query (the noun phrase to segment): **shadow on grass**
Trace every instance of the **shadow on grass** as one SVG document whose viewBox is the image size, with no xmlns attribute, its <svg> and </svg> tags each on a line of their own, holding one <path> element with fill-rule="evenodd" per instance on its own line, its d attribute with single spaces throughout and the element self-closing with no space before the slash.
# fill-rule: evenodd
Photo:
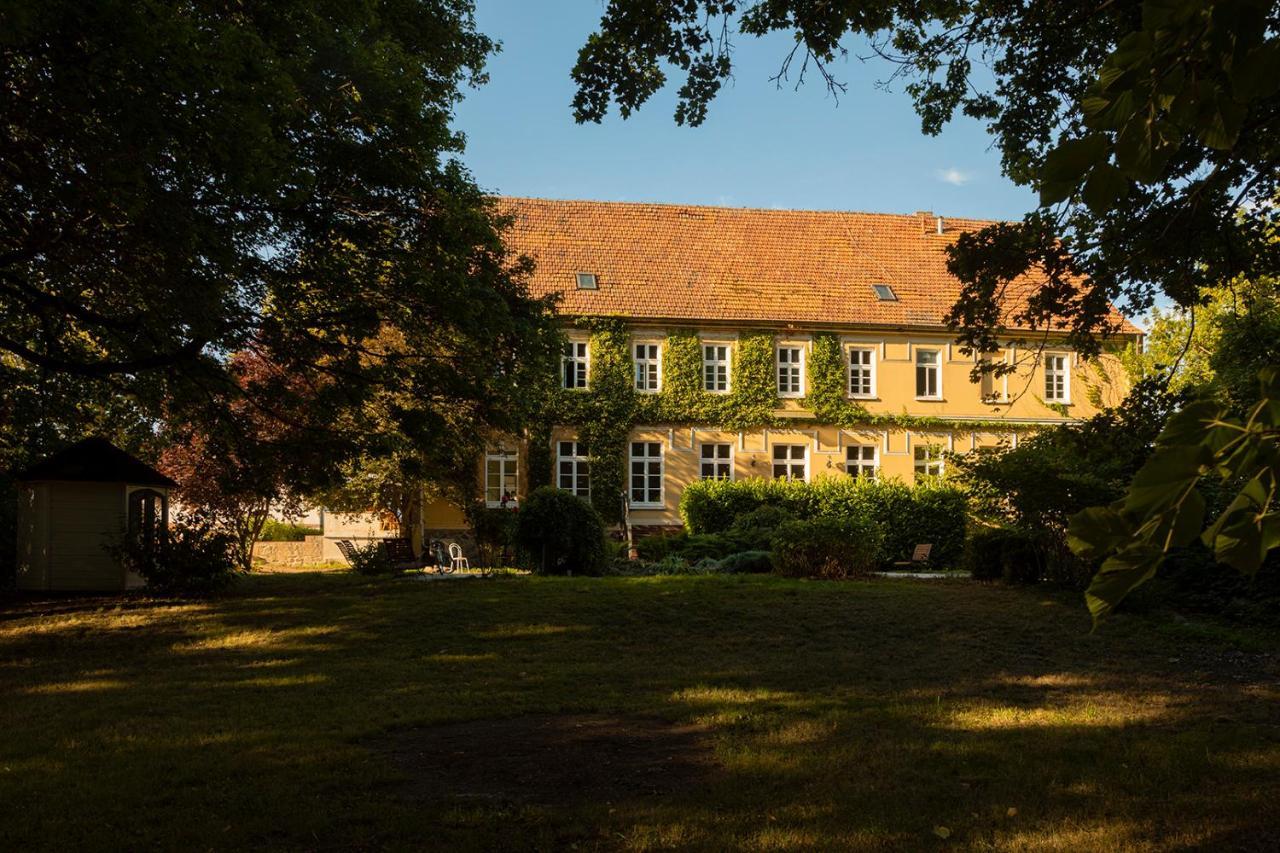
<svg viewBox="0 0 1280 853">
<path fill-rule="evenodd" d="M 0 828 L 4 847 L 64 847 L 92 837 L 96 826 L 129 827 L 124 845 L 308 847 L 448 846 L 465 848 L 616 847 L 905 848 L 934 845 L 1050 849 L 1271 847 L 1280 817 L 1280 730 L 1273 658 L 1240 671 L 1223 669 L 1210 647 L 1177 646 L 1147 621 L 1128 619 L 1092 636 L 1082 609 L 1030 591 L 892 581 L 831 585 L 745 577 L 593 580 L 509 579 L 453 585 L 295 574 L 251 579 L 231 596 L 195 604 L 135 601 L 13 616 L 0 624 L 0 723 L 8 734 L 0 753 L 0 793 L 18 818 Z M 481 804 L 405 794 L 424 787 L 367 745 L 380 732 L 521 715 L 640 714 L 699 726 L 708 731 L 721 771 L 691 790 L 611 801 L 587 791 L 555 804 Z"/>
</svg>

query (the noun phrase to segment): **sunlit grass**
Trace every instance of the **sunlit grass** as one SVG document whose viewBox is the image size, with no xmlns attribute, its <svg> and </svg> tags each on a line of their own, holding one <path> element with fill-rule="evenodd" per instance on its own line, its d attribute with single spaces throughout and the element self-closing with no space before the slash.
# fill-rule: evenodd
<svg viewBox="0 0 1280 853">
<path fill-rule="evenodd" d="M 0 849 L 320 849 L 823 849 L 1118 850 L 1269 848 L 1280 820 L 1280 694 L 1274 657 L 1275 637 L 1213 627 L 1170 630 L 1157 618 L 1122 617 L 1094 634 L 1078 599 L 1016 589 L 894 580 L 832 584 L 757 578 L 501 579 L 427 582 L 294 573 L 250 578 L 225 599 L 190 603 L 127 599 L 16 601 L 0 609 L 0 797 Z M 551 806 L 413 799 L 400 772 L 367 745 L 374 735 L 409 727 L 535 713 L 633 714 L 699 724 L 708 732 L 720 769 L 701 785 L 672 795 L 610 802 L 586 798 Z"/>
</svg>

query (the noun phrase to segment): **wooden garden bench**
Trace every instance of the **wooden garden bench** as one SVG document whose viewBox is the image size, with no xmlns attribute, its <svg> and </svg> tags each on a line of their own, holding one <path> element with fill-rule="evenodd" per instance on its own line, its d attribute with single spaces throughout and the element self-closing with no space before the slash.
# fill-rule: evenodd
<svg viewBox="0 0 1280 853">
<path fill-rule="evenodd" d="M 932 548 L 932 543 L 916 544 L 910 560 L 904 561 L 896 561 L 893 565 L 896 567 L 905 567 L 909 568 L 927 564 L 929 560 Z"/>
</svg>

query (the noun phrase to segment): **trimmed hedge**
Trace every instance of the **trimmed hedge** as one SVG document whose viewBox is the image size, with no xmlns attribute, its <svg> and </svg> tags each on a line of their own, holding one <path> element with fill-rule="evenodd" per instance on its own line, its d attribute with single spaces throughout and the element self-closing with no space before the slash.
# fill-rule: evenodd
<svg viewBox="0 0 1280 853">
<path fill-rule="evenodd" d="M 976 580 L 1000 580 L 1012 584 L 1029 584 L 1039 581 L 1041 571 L 1034 540 L 1028 532 L 1013 527 L 975 528 L 966 541 L 960 565 Z"/>
<path fill-rule="evenodd" d="M 598 574 L 603 567 L 606 555 L 604 524 L 598 512 L 587 502 L 568 492 L 545 485 L 530 493 L 516 515 L 515 544 L 525 565 L 534 571 L 545 574 Z"/>
<path fill-rule="evenodd" d="M 879 525 L 866 518 L 847 518 L 825 517 L 812 520 L 785 522 L 776 529 L 771 559 L 776 573 L 789 577 L 839 579 L 866 575 L 877 567 L 881 559 L 882 532 Z"/>
<path fill-rule="evenodd" d="M 732 528 L 736 520 L 763 507 L 775 508 L 802 520 L 822 518 L 867 519 L 879 527 L 883 534 L 882 556 L 885 561 L 907 560 L 916 544 L 932 543 L 931 562 L 941 566 L 956 565 L 964 549 L 967 507 L 963 492 L 944 484 L 928 483 L 908 486 L 897 480 L 872 480 L 825 476 L 811 483 L 753 478 L 735 481 L 711 480 L 693 482 L 684 489 L 680 505 L 682 519 L 691 534 L 720 533 Z"/>
</svg>

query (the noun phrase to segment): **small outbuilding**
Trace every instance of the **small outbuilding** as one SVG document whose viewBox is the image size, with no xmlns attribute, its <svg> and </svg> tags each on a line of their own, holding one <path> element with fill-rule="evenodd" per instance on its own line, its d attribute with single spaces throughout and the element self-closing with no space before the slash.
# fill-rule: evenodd
<svg viewBox="0 0 1280 853">
<path fill-rule="evenodd" d="M 88 438 L 19 473 L 17 585 L 20 589 L 43 590 L 118 591 L 145 584 L 141 577 L 127 571 L 121 561 L 111 553 L 110 546 L 121 541 L 123 534 L 153 542 L 167 527 L 169 492 L 177 483 L 103 438 Z"/>
</svg>

